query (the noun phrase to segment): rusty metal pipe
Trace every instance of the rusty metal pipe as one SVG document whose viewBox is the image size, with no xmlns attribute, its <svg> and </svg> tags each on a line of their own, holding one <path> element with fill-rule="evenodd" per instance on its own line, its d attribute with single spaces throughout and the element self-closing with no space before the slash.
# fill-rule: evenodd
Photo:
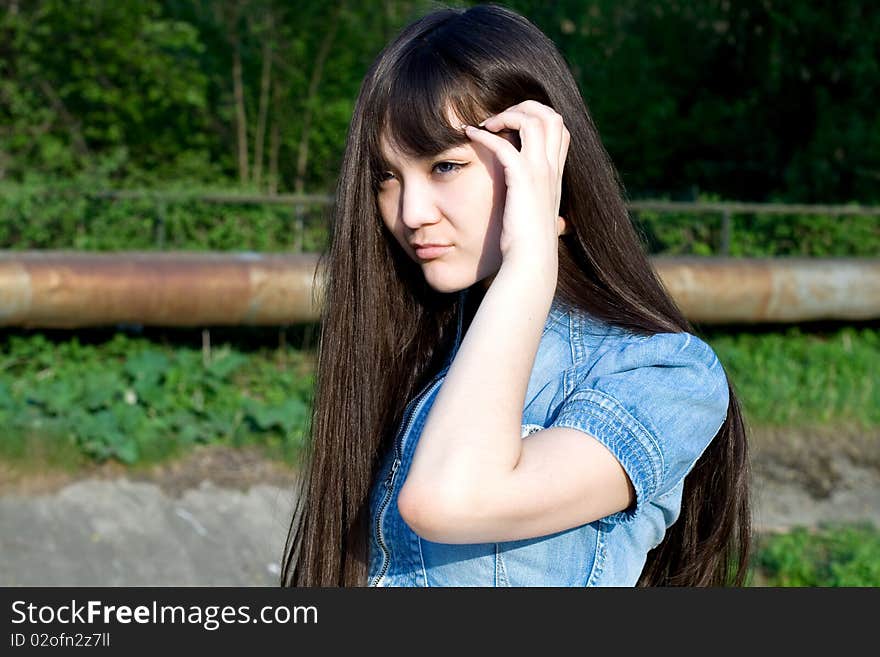
<svg viewBox="0 0 880 657">
<path fill-rule="evenodd" d="M 163 326 L 252 325 L 279 325 L 315 321 L 320 311 L 311 297 L 318 255 L 308 254 L 157 252 L 90 253 L 55 251 L 7 252 L 0 253 L 0 325 L 36 328 L 70 328 L 113 325 L 120 323 Z"/>
<path fill-rule="evenodd" d="M 0 252 L 0 325 L 33 328 L 73 328 L 127 324 L 162 326 L 281 325 L 319 321 L 319 303 L 313 294 L 318 254 L 298 254 L 156 252 L 89 253 L 57 251 L 5 252 Z M 691 321 L 702 323 L 727 323 L 794 322 L 824 319 L 858 320 L 880 318 L 880 258 L 779 258 L 757 259 L 699 257 L 689 258 L 655 257 L 651 259 L 663 283 Z"/>
<path fill-rule="evenodd" d="M 880 258 L 809 258 L 779 257 L 775 258 L 655 257 L 652 261 L 664 284 L 689 320 L 701 323 L 731 323 L 796 322 L 816 320 L 862 320 L 880 318 Z"/>
</svg>

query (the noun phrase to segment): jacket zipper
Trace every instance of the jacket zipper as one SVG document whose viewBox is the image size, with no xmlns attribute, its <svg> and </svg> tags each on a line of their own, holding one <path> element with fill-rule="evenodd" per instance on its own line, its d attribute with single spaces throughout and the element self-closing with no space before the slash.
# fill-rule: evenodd
<svg viewBox="0 0 880 657">
<path fill-rule="evenodd" d="M 408 434 L 412 421 L 423 402 L 427 397 L 426 393 L 445 375 L 448 368 L 444 368 L 417 396 L 407 411 L 403 425 L 403 430 L 396 436 L 394 444 L 394 459 L 389 473 L 384 482 L 386 492 L 377 512 L 375 527 L 375 531 L 377 542 L 383 553 L 383 562 L 379 573 L 370 585 L 372 587 L 377 587 L 385 575 L 390 565 L 390 553 L 384 539 L 381 524 L 384 514 L 393 494 L 393 483 L 402 460 L 402 438 Z"/>
</svg>

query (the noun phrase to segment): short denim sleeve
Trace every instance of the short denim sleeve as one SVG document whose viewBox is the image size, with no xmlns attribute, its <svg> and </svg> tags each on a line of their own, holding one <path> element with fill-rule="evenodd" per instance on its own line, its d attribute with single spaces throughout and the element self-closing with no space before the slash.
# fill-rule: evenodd
<svg viewBox="0 0 880 657">
<path fill-rule="evenodd" d="M 729 397 L 726 375 L 714 352 L 705 342 L 688 333 L 662 333 L 651 336 L 625 334 L 597 359 L 575 366 L 567 373 L 566 396 L 552 425 L 578 429 L 598 439 L 619 461 L 631 479 L 636 493 L 636 505 L 602 519 L 609 524 L 628 522 L 637 516 L 647 503 L 664 495 L 679 484 L 714 437 L 726 419 Z"/>
</svg>

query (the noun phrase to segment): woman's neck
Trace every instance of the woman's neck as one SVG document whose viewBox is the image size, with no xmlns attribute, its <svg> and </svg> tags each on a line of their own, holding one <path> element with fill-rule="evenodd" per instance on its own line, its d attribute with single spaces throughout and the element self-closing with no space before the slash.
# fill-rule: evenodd
<svg viewBox="0 0 880 657">
<path fill-rule="evenodd" d="M 462 335 L 465 334 L 473 319 L 488 289 L 479 282 L 469 288 L 465 298 L 463 313 Z"/>
</svg>

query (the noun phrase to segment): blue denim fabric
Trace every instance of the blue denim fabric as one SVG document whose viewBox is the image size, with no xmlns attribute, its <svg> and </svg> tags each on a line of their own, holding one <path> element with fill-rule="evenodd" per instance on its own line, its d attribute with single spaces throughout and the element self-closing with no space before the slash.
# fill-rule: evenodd
<svg viewBox="0 0 880 657">
<path fill-rule="evenodd" d="M 528 385 L 522 421 L 522 437 L 548 427 L 572 427 L 596 438 L 612 452 L 627 472 L 637 493 L 635 506 L 585 525 L 542 537 L 506 542 L 456 545 L 431 542 L 416 535 L 400 517 L 396 501 L 430 409 L 462 339 L 462 311 L 459 315 L 456 342 L 442 370 L 408 405 L 393 446 L 384 455 L 370 495 L 371 530 L 368 586 L 635 586 L 650 551 L 679 516 L 684 478 L 725 421 L 729 399 L 725 373 L 709 345 L 689 333 L 661 333 L 646 338 L 604 323 L 577 309 L 564 308 L 555 298 L 548 315 Z"/>
</svg>

